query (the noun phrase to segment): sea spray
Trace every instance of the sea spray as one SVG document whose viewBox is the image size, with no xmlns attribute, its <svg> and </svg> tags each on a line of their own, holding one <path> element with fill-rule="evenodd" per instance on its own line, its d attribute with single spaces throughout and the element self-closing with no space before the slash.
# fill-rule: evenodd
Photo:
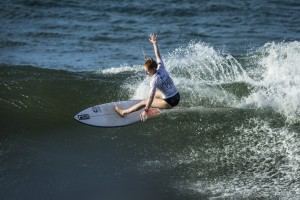
<svg viewBox="0 0 300 200">
<path fill-rule="evenodd" d="M 256 91 L 241 101 L 240 106 L 253 106 L 260 108 L 270 108 L 280 113 L 286 117 L 288 123 L 299 122 L 300 108 L 300 42 L 274 43 L 275 42 L 266 44 L 255 52 L 257 60 L 256 71 L 259 72 L 252 79 L 251 83 L 256 87 Z"/>
<path fill-rule="evenodd" d="M 186 101 L 190 101 L 193 106 L 232 106 L 236 105 L 237 100 L 235 95 L 223 88 L 223 84 L 229 84 L 243 81 L 248 78 L 244 70 L 237 60 L 231 55 L 218 52 L 212 47 L 207 44 L 200 42 L 190 42 L 187 46 L 181 47 L 176 49 L 166 57 L 166 65 L 170 67 L 169 71 L 179 86 L 180 91 L 186 95 Z"/>
<path fill-rule="evenodd" d="M 243 68 L 233 56 L 229 54 L 224 54 L 217 51 L 212 47 L 207 44 L 200 42 L 191 42 L 186 46 L 177 48 L 171 53 L 166 56 L 166 66 L 170 66 L 168 70 L 177 77 L 183 77 L 190 80 L 199 82 L 208 83 L 228 83 L 245 80 L 247 77 Z"/>
<path fill-rule="evenodd" d="M 240 196 L 242 199 L 250 196 L 254 197 L 269 196 L 271 192 L 276 197 L 280 197 L 284 199 L 292 199 L 296 193 L 290 193 L 290 188 L 294 189 L 291 191 L 297 191 L 299 187 L 299 174 L 300 170 L 299 166 L 300 162 L 299 145 L 300 140 L 297 134 L 286 127 L 275 128 L 271 122 L 258 118 L 251 118 L 247 121 L 235 129 L 236 134 L 224 139 L 225 141 L 224 149 L 219 151 L 218 154 L 221 166 L 224 166 L 235 171 L 233 176 L 226 177 L 222 180 L 218 180 L 217 183 L 211 182 L 199 182 L 193 185 L 193 189 L 214 193 L 215 195 L 223 198 L 226 197 Z M 217 150 L 210 150 L 213 152 L 218 152 Z"/>
<path fill-rule="evenodd" d="M 100 69 L 96 72 L 98 73 L 105 74 L 113 74 L 111 75 L 116 74 L 122 73 L 135 72 L 139 72 L 141 70 L 140 65 L 135 65 L 131 66 L 127 64 L 124 64 L 119 67 L 112 67 L 104 69 Z"/>
</svg>

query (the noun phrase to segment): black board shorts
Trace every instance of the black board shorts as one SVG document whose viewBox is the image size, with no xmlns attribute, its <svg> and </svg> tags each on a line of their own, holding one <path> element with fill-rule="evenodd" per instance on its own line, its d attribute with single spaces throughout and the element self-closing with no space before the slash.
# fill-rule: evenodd
<svg viewBox="0 0 300 200">
<path fill-rule="evenodd" d="M 167 103 L 173 107 L 177 105 L 178 105 L 178 104 L 180 101 L 180 96 L 179 92 L 173 96 L 166 99 L 164 99 Z"/>
</svg>

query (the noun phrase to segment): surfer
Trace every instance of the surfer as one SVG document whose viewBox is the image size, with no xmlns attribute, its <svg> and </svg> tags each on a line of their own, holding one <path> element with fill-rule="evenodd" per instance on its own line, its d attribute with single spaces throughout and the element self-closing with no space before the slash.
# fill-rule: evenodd
<svg viewBox="0 0 300 200">
<path fill-rule="evenodd" d="M 152 107 L 162 109 L 171 109 L 179 103 L 180 99 L 180 95 L 169 74 L 166 70 L 160 54 L 157 42 L 157 35 L 151 33 L 149 40 L 153 45 L 154 51 L 156 57 L 156 61 L 152 58 L 145 58 L 144 70 L 147 75 L 151 77 L 150 84 L 150 91 L 148 99 L 145 99 L 133 106 L 128 109 L 124 110 L 117 106 L 115 106 L 115 110 L 123 117 L 127 114 L 137 111 L 144 108 L 144 111 L 140 114 L 141 121 L 145 121 L 147 118 L 147 113 L 151 106 Z"/>
</svg>

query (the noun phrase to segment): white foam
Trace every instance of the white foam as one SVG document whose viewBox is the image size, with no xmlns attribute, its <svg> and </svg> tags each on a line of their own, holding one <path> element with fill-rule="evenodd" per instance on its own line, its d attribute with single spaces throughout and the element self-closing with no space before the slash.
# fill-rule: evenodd
<svg viewBox="0 0 300 200">
<path fill-rule="evenodd" d="M 133 93 L 132 99 L 146 99 L 148 97 L 150 88 L 149 81 L 150 81 L 149 78 L 145 78 L 137 87 L 136 89 L 135 87 L 134 95 Z"/>
<path fill-rule="evenodd" d="M 212 47 L 206 44 L 200 42 L 198 43 L 192 42 L 184 47 L 177 48 L 174 52 L 170 53 L 166 58 L 166 66 L 169 66 L 169 71 L 173 72 L 173 74 L 196 82 L 215 83 L 219 84 L 222 83 L 229 83 L 237 81 L 241 81 L 248 77 L 245 72 L 241 66 L 234 57 L 229 54 L 223 55 L 218 52 Z"/>
<path fill-rule="evenodd" d="M 136 65 L 130 66 L 126 64 L 122 65 L 118 67 L 113 67 L 105 69 L 102 69 L 98 70 L 98 73 L 107 74 L 117 74 L 127 72 L 137 72 L 141 70 L 141 66 L 140 65 Z"/>
<path fill-rule="evenodd" d="M 290 42 L 288 43 L 269 43 L 257 50 L 256 55 L 258 53 L 256 67 L 256 77 L 253 77 L 251 84 L 256 86 L 257 90 L 248 97 L 244 98 L 240 105 L 242 106 L 251 105 L 264 108 L 269 107 L 284 115 L 289 123 L 299 122 L 300 110 L 300 42 Z"/>
</svg>

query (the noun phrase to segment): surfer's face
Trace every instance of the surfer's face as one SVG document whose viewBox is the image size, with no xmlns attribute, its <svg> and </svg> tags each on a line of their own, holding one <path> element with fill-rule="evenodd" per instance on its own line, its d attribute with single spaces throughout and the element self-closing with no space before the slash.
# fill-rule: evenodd
<svg viewBox="0 0 300 200">
<path fill-rule="evenodd" d="M 155 72 L 156 71 L 150 68 L 144 67 L 144 69 L 145 73 L 151 77 L 152 75 L 153 77 L 153 75 Z"/>
<path fill-rule="evenodd" d="M 151 76 L 150 77 L 154 75 L 156 71 L 157 67 L 157 65 L 156 61 L 151 58 L 147 58 L 149 59 L 146 59 L 146 61 L 144 65 L 144 69 L 147 75 Z"/>
<path fill-rule="evenodd" d="M 145 66 L 144 70 L 147 75 L 150 75 L 149 69 L 146 67 Z"/>
</svg>

